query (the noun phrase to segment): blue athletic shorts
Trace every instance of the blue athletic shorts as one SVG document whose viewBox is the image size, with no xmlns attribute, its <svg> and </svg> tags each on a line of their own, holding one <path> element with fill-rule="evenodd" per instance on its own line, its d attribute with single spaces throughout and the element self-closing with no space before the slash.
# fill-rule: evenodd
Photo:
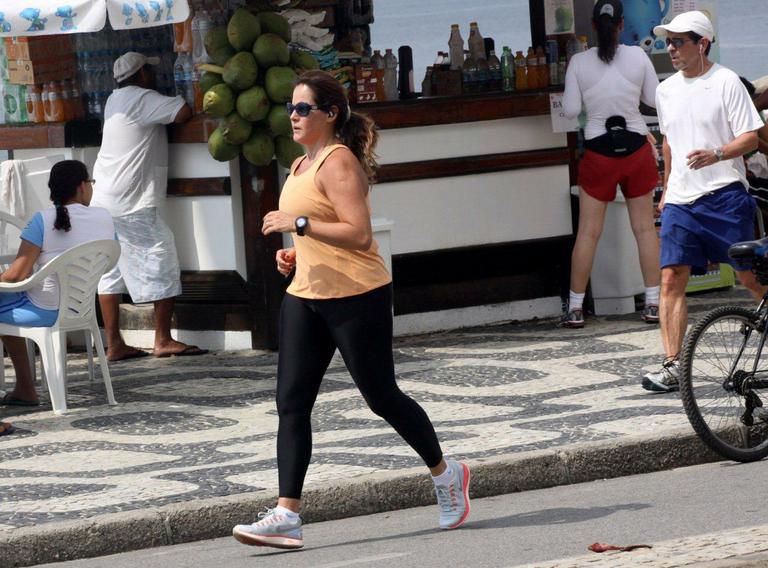
<svg viewBox="0 0 768 568">
<path fill-rule="evenodd" d="M 753 240 L 755 236 L 756 203 L 741 183 L 733 183 L 715 192 L 703 196 L 692 203 L 683 205 L 669 204 L 664 206 L 661 217 L 661 246 L 660 263 L 662 268 L 674 265 L 684 265 L 691 266 L 691 273 L 695 275 L 705 274 L 708 263 L 724 262 L 729 264 L 737 270 L 746 270 L 750 267 L 731 261 L 727 254 L 728 247 L 737 242 Z"/>
<path fill-rule="evenodd" d="M 56 322 L 58 315 L 58 310 L 49 310 L 40 308 L 34 305 L 23 292 L 4 292 L 0 294 L 0 323 L 29 327 L 50 327 Z"/>
</svg>

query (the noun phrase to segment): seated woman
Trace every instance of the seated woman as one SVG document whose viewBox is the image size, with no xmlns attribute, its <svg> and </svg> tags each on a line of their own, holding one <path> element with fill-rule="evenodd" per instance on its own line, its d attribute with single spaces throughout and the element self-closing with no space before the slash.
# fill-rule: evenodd
<svg viewBox="0 0 768 568">
<path fill-rule="evenodd" d="M 20 282 L 32 274 L 35 265 L 41 266 L 72 247 L 95 240 L 115 239 L 115 230 L 111 216 L 105 208 L 88 208 L 92 195 L 92 181 L 84 164 L 75 160 L 67 160 L 56 163 L 51 170 L 49 181 L 50 198 L 55 207 L 36 213 L 21 234 L 21 244 L 16 258 L 7 271 L 0 274 L 0 282 Z M 23 292 L 0 292 L 0 323 L 30 327 L 49 327 L 55 323 L 58 315 L 59 299 L 58 282 L 54 276 L 44 280 L 39 287 Z M 16 378 L 15 388 L 0 398 L 0 405 L 13 406 L 38 406 L 39 402 L 28 361 L 25 338 L 3 336 L 2 341 L 13 362 Z"/>
</svg>

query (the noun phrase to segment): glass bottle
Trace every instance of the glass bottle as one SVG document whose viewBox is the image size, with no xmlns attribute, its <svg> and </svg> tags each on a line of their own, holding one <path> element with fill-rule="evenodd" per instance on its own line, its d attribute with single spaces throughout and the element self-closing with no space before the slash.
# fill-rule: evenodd
<svg viewBox="0 0 768 568">
<path fill-rule="evenodd" d="M 450 61 L 450 70 L 456 70 L 461 69 L 463 65 L 464 41 L 461 35 L 459 25 L 454 23 L 451 27 L 451 33 L 448 44 L 449 45 Z"/>
<path fill-rule="evenodd" d="M 483 37 L 480 32 L 477 22 L 470 22 L 470 33 L 468 41 L 469 50 L 475 62 L 486 59 L 485 52 L 485 45 Z"/>
</svg>

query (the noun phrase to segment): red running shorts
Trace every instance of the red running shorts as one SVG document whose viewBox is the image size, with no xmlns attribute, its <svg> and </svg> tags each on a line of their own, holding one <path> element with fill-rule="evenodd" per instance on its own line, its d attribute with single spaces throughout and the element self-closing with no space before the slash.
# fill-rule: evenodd
<svg viewBox="0 0 768 568">
<path fill-rule="evenodd" d="M 622 157 L 609 157 L 587 149 L 579 163 L 578 178 L 579 184 L 586 193 L 595 199 L 609 203 L 615 199 L 617 185 L 621 187 L 622 192 L 626 200 L 642 196 L 650 192 L 658 185 L 659 177 L 657 167 L 650 144 L 646 144 L 630 155 Z"/>
</svg>

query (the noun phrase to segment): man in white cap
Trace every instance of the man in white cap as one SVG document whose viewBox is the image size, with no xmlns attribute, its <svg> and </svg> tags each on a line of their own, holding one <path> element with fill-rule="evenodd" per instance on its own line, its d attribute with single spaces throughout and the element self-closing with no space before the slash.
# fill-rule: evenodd
<svg viewBox="0 0 768 568">
<path fill-rule="evenodd" d="M 709 262 L 728 262 L 734 267 L 741 282 L 756 297 L 762 296 L 762 288 L 751 271 L 729 259 L 727 249 L 734 242 L 754 239 L 755 202 L 746 190 L 746 172 L 742 156 L 758 147 L 758 133 L 763 124 L 745 88 L 735 73 L 707 59 L 715 37 L 711 20 L 701 11 L 689 11 L 676 16 L 669 24 L 655 27 L 654 35 L 665 38 L 669 55 L 677 73 L 660 84 L 656 92 L 656 105 L 661 133 L 664 137 L 665 188 L 661 203 L 661 254 L 662 282 L 660 308 L 661 333 L 666 357 L 659 372 L 646 373 L 642 386 L 649 391 L 666 392 L 678 390 L 679 354 L 688 322 L 685 289 L 691 274 L 704 274 Z"/>
<path fill-rule="evenodd" d="M 172 340 L 170 329 L 175 297 L 181 293 L 180 272 L 173 234 L 157 212 L 165 199 L 168 165 L 168 147 L 165 125 L 188 121 L 193 113 L 182 97 L 166 97 L 154 90 L 154 75 L 150 65 L 157 65 L 160 60 L 129 51 L 114 62 L 114 77 L 118 85 L 106 102 L 102 143 L 94 168 L 94 192 L 92 204 L 105 208 L 112 214 L 122 250 L 118 265 L 103 277 L 99 285 L 99 298 L 108 343 L 107 358 L 114 361 L 143 356 L 148 353 L 127 345 L 119 332 L 119 306 L 121 294 L 128 292 L 135 303 L 153 302 L 155 327 L 154 356 L 201 354 L 203 350 Z"/>
</svg>

